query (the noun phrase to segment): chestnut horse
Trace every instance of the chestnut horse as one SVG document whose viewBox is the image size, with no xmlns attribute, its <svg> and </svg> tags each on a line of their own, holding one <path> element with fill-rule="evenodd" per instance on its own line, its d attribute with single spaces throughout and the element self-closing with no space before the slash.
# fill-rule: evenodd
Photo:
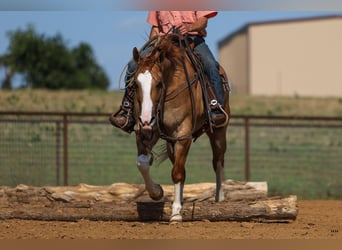
<svg viewBox="0 0 342 250">
<path fill-rule="evenodd" d="M 136 88 L 134 108 L 137 150 L 138 149 L 137 166 L 143 177 L 147 191 L 152 199 L 157 200 L 163 198 L 163 190 L 159 184 L 154 183 L 149 174 L 149 170 L 153 159 L 152 148 L 160 138 L 165 139 L 166 143 L 167 154 L 173 165 L 172 172 L 172 178 L 174 185 L 174 200 L 172 204 L 172 213 L 169 222 L 177 222 L 182 221 L 181 211 L 183 199 L 183 190 L 185 179 L 185 164 L 192 141 L 205 131 L 210 140 L 213 156 L 212 163 L 216 176 L 216 194 L 215 198 L 216 202 L 224 200 L 222 185 L 224 178 L 224 155 L 226 151 L 226 133 L 230 111 L 229 104 L 229 92 L 226 88 L 223 93 L 224 99 L 224 110 L 227 115 L 226 123 L 222 126 L 217 128 L 208 126 L 208 105 L 203 99 L 204 94 L 200 84 L 198 76 L 185 50 L 181 45 L 183 40 L 179 39 L 180 35 L 168 34 L 158 38 L 151 52 L 143 58 L 135 47 L 133 51 L 133 57 L 138 66 L 135 75 L 135 82 Z"/>
</svg>

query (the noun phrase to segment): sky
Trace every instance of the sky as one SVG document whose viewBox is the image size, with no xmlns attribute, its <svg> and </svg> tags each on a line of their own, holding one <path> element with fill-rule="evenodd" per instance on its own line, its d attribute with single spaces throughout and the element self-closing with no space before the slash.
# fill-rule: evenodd
<svg viewBox="0 0 342 250">
<path fill-rule="evenodd" d="M 4 54 L 8 48 L 9 40 L 6 34 L 19 28 L 24 30 L 29 23 L 33 25 L 39 34 L 43 33 L 47 36 L 52 36 L 60 33 L 70 48 L 76 46 L 81 42 L 86 42 L 92 47 L 98 63 L 103 67 L 111 82 L 110 90 L 119 88 L 120 75 L 132 55 L 132 51 L 134 47 L 141 47 L 147 40 L 150 29 L 150 25 L 146 23 L 147 10 L 128 9 L 128 10 L 119 9 L 89 8 L 84 9 L 76 8 L 70 8 L 66 10 L 61 10 L 57 8 L 49 8 L 41 10 L 37 10 L 37 8 L 16 8 L 3 10 L 3 7 L 0 1 L 0 54 Z M 215 17 L 209 20 L 207 29 L 208 33 L 206 41 L 216 57 L 218 42 L 222 39 L 238 29 L 249 23 L 264 21 L 269 21 L 299 18 L 338 15 L 342 15 L 342 7 L 337 10 L 273 10 L 219 10 L 219 14 Z M 4 72 L 0 70 L 0 82 L 3 78 Z M 16 86 L 20 84 L 20 80 L 18 77 L 15 82 Z"/>
</svg>

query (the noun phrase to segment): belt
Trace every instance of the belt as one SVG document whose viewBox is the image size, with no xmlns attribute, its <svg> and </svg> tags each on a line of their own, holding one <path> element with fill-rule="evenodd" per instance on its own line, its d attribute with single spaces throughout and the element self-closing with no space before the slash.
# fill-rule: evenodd
<svg viewBox="0 0 342 250">
<path fill-rule="evenodd" d="M 205 40 L 203 37 L 204 36 L 198 35 L 188 35 L 188 39 L 189 38 L 194 42 L 195 46 L 195 47 L 200 44 L 206 41 Z"/>
</svg>

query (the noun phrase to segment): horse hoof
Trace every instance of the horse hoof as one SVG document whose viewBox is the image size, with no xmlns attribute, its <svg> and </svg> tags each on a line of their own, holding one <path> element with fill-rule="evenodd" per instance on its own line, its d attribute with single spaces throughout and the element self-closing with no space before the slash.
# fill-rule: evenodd
<svg viewBox="0 0 342 250">
<path fill-rule="evenodd" d="M 156 201 L 161 200 L 159 199 L 163 198 L 164 195 L 162 187 L 159 184 L 154 187 L 157 189 L 158 189 L 158 191 L 153 193 L 154 194 L 150 194 L 150 198 Z"/>
<path fill-rule="evenodd" d="M 175 214 L 177 215 L 172 215 L 170 219 L 170 224 L 174 224 L 181 223 L 182 221 L 182 216 L 179 214 Z"/>
</svg>

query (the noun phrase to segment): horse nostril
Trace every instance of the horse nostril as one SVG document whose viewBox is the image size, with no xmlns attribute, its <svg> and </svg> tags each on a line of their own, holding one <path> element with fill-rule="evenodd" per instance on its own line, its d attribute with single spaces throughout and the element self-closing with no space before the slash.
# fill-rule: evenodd
<svg viewBox="0 0 342 250">
<path fill-rule="evenodd" d="M 153 116 L 149 124 L 152 126 L 155 124 L 156 120 L 154 116 Z"/>
<path fill-rule="evenodd" d="M 154 116 L 153 116 L 150 121 L 144 120 L 140 117 L 139 116 L 139 121 L 142 127 L 152 127 L 155 123 L 156 121 Z"/>
</svg>

